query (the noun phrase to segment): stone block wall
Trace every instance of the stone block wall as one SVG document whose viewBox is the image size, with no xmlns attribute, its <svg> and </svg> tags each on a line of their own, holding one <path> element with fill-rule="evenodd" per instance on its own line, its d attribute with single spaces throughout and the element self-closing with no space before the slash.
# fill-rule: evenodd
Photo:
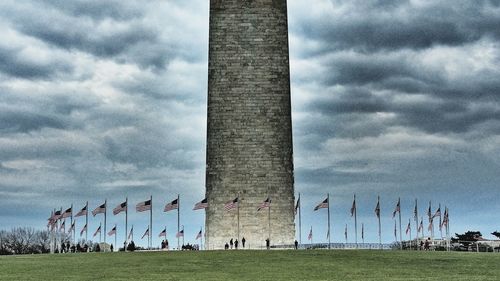
<svg viewBox="0 0 500 281">
<path fill-rule="evenodd" d="M 210 9 L 208 104 L 206 191 L 209 206 L 206 212 L 206 244 L 209 249 L 222 248 L 231 238 L 241 240 L 243 236 L 247 241 L 247 247 L 258 248 L 265 245 L 265 240 L 270 235 L 271 245 L 293 244 L 295 235 L 294 214 L 294 188 L 289 59 L 287 15 L 287 0 L 210 0 Z M 238 210 L 224 211 L 224 203 L 237 197 L 240 199 L 239 208 L 239 229 L 238 226 Z M 269 214 L 267 209 L 257 212 L 257 208 L 268 196 L 272 199 L 270 216 L 271 228 L 269 230 Z"/>
</svg>

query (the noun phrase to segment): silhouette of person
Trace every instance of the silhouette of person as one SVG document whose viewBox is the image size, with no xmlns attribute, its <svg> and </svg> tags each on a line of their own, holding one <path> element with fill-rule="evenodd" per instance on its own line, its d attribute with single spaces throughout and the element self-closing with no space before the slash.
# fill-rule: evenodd
<svg viewBox="0 0 500 281">
<path fill-rule="evenodd" d="M 234 243 L 235 249 L 239 248 L 238 247 L 238 243 L 239 243 L 237 239 L 236 239 Z"/>
<path fill-rule="evenodd" d="M 270 249 L 270 239 L 268 238 L 264 241 L 266 241 L 266 248 L 269 249 Z"/>
<path fill-rule="evenodd" d="M 298 241 L 296 240 L 294 242 L 295 248 L 297 251 L 298 247 Z"/>
<path fill-rule="evenodd" d="M 245 237 L 243 237 L 241 243 L 242 241 L 242 247 L 245 248 L 245 245 L 246 241 Z"/>
<path fill-rule="evenodd" d="M 230 244 L 230 248 L 233 249 L 233 240 L 231 237 L 229 244 Z"/>
</svg>

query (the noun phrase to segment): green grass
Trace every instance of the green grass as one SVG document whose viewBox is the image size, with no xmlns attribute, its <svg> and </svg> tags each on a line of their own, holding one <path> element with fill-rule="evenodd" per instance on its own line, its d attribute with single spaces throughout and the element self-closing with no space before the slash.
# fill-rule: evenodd
<svg viewBox="0 0 500 281">
<path fill-rule="evenodd" d="M 341 250 L 332 251 L 322 250 L 307 250 L 297 251 L 290 250 L 286 251 L 206 251 L 198 252 L 98 253 L 43 255 L 9 256 L 0 257 L 0 280 L 125 280 L 129 279 L 142 280 L 313 280 L 477 280 L 500 280 L 500 254 L 486 253 L 429 252 Z"/>
</svg>

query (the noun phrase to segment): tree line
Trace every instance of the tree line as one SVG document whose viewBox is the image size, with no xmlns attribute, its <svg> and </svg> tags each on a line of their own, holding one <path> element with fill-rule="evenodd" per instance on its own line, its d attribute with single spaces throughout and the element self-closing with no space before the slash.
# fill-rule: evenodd
<svg viewBox="0 0 500 281">
<path fill-rule="evenodd" d="M 44 230 L 36 230 L 30 227 L 17 227 L 10 230 L 11 231 L 4 230 L 0 230 L 0 255 L 27 254 L 33 254 L 50 253 L 50 236 L 48 231 Z"/>
</svg>

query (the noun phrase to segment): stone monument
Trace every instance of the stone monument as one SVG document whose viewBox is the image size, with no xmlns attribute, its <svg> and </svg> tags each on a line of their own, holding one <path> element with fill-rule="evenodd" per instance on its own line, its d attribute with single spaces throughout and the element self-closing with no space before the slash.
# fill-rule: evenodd
<svg viewBox="0 0 500 281">
<path fill-rule="evenodd" d="M 240 241 L 245 236 L 246 248 L 264 248 L 269 237 L 271 246 L 284 245 L 293 245 L 295 235 L 294 212 L 294 180 L 291 111 L 287 8 L 287 0 L 210 0 L 210 7 L 207 143 L 206 174 L 206 193 L 208 204 L 206 211 L 206 248 L 211 249 L 221 249 L 231 239 Z M 224 208 L 226 203 L 238 197 L 238 207 L 228 211 Z M 271 201 L 270 209 L 256 210 L 269 197 Z"/>
</svg>

